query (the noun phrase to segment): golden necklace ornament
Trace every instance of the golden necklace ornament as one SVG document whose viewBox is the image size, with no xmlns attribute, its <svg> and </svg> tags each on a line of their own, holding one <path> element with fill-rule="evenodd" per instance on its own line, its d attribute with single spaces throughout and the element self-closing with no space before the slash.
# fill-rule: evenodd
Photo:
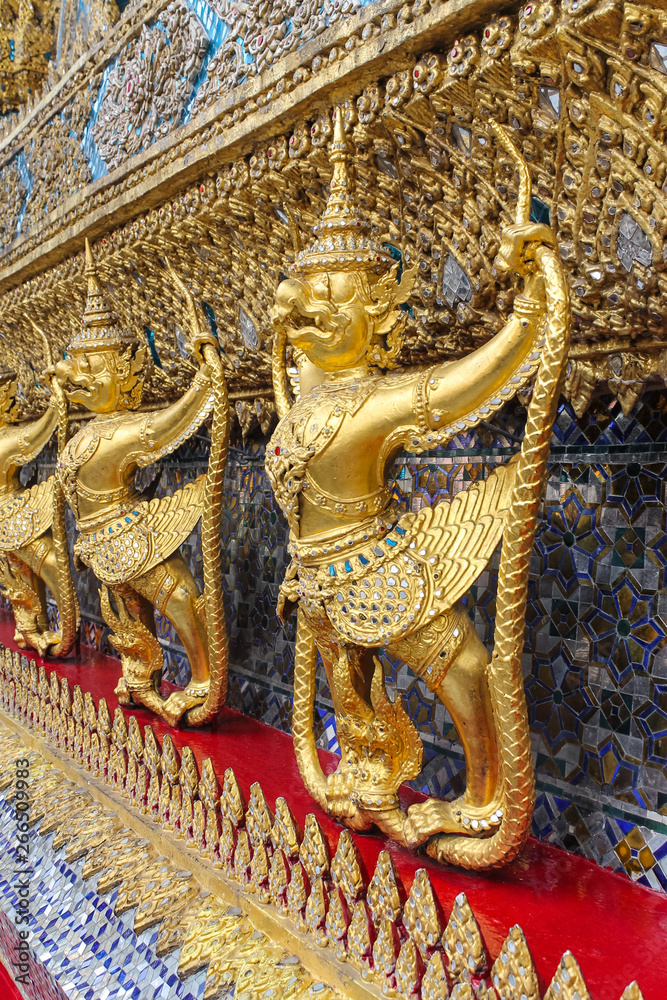
<svg viewBox="0 0 667 1000">
<path fill-rule="evenodd" d="M 87 301 L 81 331 L 68 346 L 67 357 L 56 365 L 56 377 L 71 403 L 81 404 L 96 415 L 60 451 L 56 478 L 76 517 L 78 535 L 74 547 L 75 556 L 93 571 L 103 585 L 100 592 L 103 617 L 112 630 L 110 640 L 121 654 L 122 676 L 115 691 L 122 705 L 143 704 L 174 726 L 185 714 L 189 725 L 204 725 L 216 715 L 226 699 L 228 651 L 221 586 L 220 526 L 224 472 L 228 442 L 228 396 L 216 340 L 199 314 L 191 293 L 167 262 L 171 278 L 186 304 L 191 353 L 199 359 L 199 371 L 181 399 L 163 409 L 147 413 L 138 409 L 145 377 L 146 347 L 120 325 L 105 303 L 90 246 L 86 240 Z M 167 497 L 147 500 L 136 491 L 135 473 L 181 446 L 212 413 L 211 444 L 208 473 Z M 169 619 L 186 649 L 193 677 L 187 688 L 163 698 L 160 689 L 164 657 L 155 631 L 155 610 Z M 201 593 L 179 549 L 201 519 L 205 590 Z"/>
<path fill-rule="evenodd" d="M 307 249 L 297 248 L 290 276 L 279 284 L 272 316 L 275 325 L 273 379 L 280 421 L 267 452 L 267 472 L 290 525 L 291 564 L 281 586 L 278 610 L 282 618 L 298 608 L 293 727 L 295 751 L 302 776 L 311 794 L 327 812 L 356 830 L 376 826 L 411 848 L 423 845 L 438 860 L 477 869 L 503 865 L 515 857 L 528 835 L 535 795 L 527 716 L 521 668 L 528 570 L 570 330 L 568 289 L 550 228 L 529 222 L 531 187 L 528 169 L 501 125 L 491 125 L 496 138 L 516 164 L 521 180 L 516 223 L 504 227 L 496 267 L 513 270 L 524 282 L 506 326 L 486 344 L 460 360 L 422 368 L 398 368 L 405 316 L 399 307 L 408 301 L 416 272 L 406 268 L 397 282 L 398 263 L 375 237 L 353 198 L 342 114 L 337 108 L 331 155 L 333 171 L 327 206 Z M 486 419 L 531 381 L 533 388 L 521 454 L 452 499 L 405 514 L 392 503 L 388 480 L 392 462 L 400 452 L 433 450 Z M 445 704 L 457 728 L 465 754 L 467 782 L 464 795 L 450 803 L 431 798 L 402 811 L 398 797 L 399 784 L 419 775 L 422 757 L 421 740 L 399 701 L 389 700 L 378 655 L 382 649 L 404 661 Z M 490 656 L 460 602 L 502 539 L 494 648 Z M 336 717 L 342 760 L 333 775 L 325 776 L 319 764 L 312 724 L 318 651 L 328 675 Z M 293 402 L 285 369 L 288 344 L 299 368 L 299 398 Z"/>
</svg>

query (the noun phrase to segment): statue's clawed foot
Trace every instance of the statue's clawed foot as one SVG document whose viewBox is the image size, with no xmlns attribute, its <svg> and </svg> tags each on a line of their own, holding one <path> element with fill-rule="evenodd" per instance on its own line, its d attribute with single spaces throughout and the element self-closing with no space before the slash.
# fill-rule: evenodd
<svg viewBox="0 0 667 1000">
<path fill-rule="evenodd" d="M 352 799 L 352 792 L 354 787 L 353 776 L 349 767 L 342 763 L 327 779 L 327 810 L 330 815 L 352 829 L 359 830 L 365 830 L 371 828 L 372 822 L 360 810 Z"/>
<path fill-rule="evenodd" d="M 209 682 L 201 684 L 192 684 L 182 691 L 173 692 L 163 703 L 158 710 L 154 708 L 170 725 L 175 726 L 186 712 L 203 704 L 207 697 L 209 689 Z"/>
<path fill-rule="evenodd" d="M 62 636 L 61 631 L 47 630 L 36 636 L 34 640 L 34 647 L 42 659 L 49 650 L 51 646 L 55 646 L 60 643 Z"/>
<path fill-rule="evenodd" d="M 128 708 L 132 703 L 132 698 L 127 686 L 125 678 L 121 676 L 114 691 L 120 705 Z"/>
<path fill-rule="evenodd" d="M 45 656 L 51 646 L 55 645 L 59 642 L 61 637 L 60 632 L 56 632 L 49 630 L 42 632 L 36 627 L 29 629 L 20 627 L 15 630 L 14 640 L 20 649 L 26 649 L 30 648 L 35 650 L 42 659 Z"/>
<path fill-rule="evenodd" d="M 409 818 L 417 832 L 419 839 L 419 843 L 423 843 L 434 835 L 443 833 L 462 834 L 477 837 L 486 837 L 498 828 L 502 820 L 502 810 L 493 803 L 485 807 L 472 806 L 460 798 L 450 802 L 433 799 L 411 806 L 408 811 Z"/>
</svg>

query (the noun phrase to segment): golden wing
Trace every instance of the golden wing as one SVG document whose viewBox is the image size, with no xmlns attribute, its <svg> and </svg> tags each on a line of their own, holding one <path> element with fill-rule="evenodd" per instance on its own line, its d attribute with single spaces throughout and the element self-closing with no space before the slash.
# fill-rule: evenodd
<svg viewBox="0 0 667 1000">
<path fill-rule="evenodd" d="M 516 458 L 492 473 L 488 480 L 472 485 L 454 498 L 403 516 L 382 542 L 374 546 L 373 553 L 359 559 L 363 569 L 357 569 L 349 553 L 328 569 L 334 584 L 326 598 L 326 608 L 330 621 L 341 636 L 356 644 L 375 646 L 406 638 L 438 615 L 447 611 L 462 597 L 484 568 L 501 537 L 507 517 L 516 476 Z"/>
<path fill-rule="evenodd" d="M 200 476 L 195 482 L 187 485 L 170 496 L 138 503 L 120 517 L 96 527 L 94 532 L 81 532 L 75 544 L 75 552 L 103 583 L 111 585 L 129 581 L 146 573 L 173 553 L 192 532 L 202 514 L 204 499 L 206 476 Z"/>
<path fill-rule="evenodd" d="M 184 542 L 194 529 L 202 514 L 204 505 L 206 476 L 202 475 L 192 483 L 185 486 L 168 497 L 152 499 L 147 505 L 142 525 L 152 533 L 152 548 L 154 557 L 151 561 L 151 566 L 171 554 Z M 143 570 L 145 572 L 150 566 L 146 566 Z"/>
<path fill-rule="evenodd" d="M 423 508 L 417 515 L 405 515 L 399 523 L 410 535 L 410 548 L 428 568 L 428 573 L 434 580 L 435 597 L 431 606 L 440 609 L 451 608 L 466 592 L 483 570 L 500 540 L 506 521 L 516 477 L 518 455 L 509 462 L 493 472 L 486 481 L 476 484 L 460 492 L 450 501 L 443 501 L 431 507 Z"/>
<path fill-rule="evenodd" d="M 50 476 L 47 480 L 8 498 L 0 505 L 0 550 L 7 551 L 15 550 L 24 546 L 42 534 L 51 526 L 53 517 L 53 496 L 54 478 Z"/>
</svg>

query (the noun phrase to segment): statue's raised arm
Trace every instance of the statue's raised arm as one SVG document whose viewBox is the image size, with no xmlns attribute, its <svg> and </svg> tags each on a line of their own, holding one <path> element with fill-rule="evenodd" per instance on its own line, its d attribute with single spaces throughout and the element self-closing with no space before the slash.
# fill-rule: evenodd
<svg viewBox="0 0 667 1000">
<path fill-rule="evenodd" d="M 329 199 L 310 246 L 297 252 L 290 277 L 277 288 L 275 308 L 274 382 L 281 421 L 267 450 L 267 471 L 290 525 L 293 560 L 280 591 L 279 613 L 284 617 L 298 606 L 293 732 L 298 764 L 310 792 L 328 812 L 358 829 L 375 824 L 400 841 L 413 846 L 426 842 L 435 856 L 475 868 L 501 864 L 513 857 L 527 835 L 533 802 L 532 770 L 521 671 L 527 573 L 569 332 L 568 294 L 549 228 L 529 223 L 530 181 L 525 165 L 500 126 L 493 126 L 497 138 L 515 159 L 521 178 L 516 222 L 504 230 L 497 266 L 515 270 L 523 284 L 509 321 L 488 343 L 463 359 L 426 368 L 397 368 L 412 277 L 410 270 L 397 282 L 397 262 L 375 238 L 353 199 L 341 113 L 337 110 L 332 155 L 333 171 Z M 432 450 L 485 419 L 530 381 L 534 387 L 521 454 L 453 499 L 404 515 L 393 505 L 388 480 L 391 461 L 400 450 Z M 387 700 L 378 654 L 382 646 L 406 663 L 446 705 L 457 727 L 467 762 L 467 788 L 455 803 L 431 799 L 403 814 L 397 798 L 401 782 L 417 776 L 421 765 L 421 741 L 401 705 Z M 494 655 L 490 658 L 460 602 L 503 537 Z M 313 730 L 314 675 L 317 650 L 326 668 L 335 708 L 342 759 L 335 773 L 325 778 L 318 761 Z M 304 391 L 292 406 L 284 368 L 287 344 L 304 363 Z"/>
</svg>

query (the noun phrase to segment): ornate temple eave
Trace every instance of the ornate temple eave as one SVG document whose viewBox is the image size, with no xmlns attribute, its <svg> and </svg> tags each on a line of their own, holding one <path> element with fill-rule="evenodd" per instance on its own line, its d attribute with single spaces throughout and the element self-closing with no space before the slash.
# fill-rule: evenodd
<svg viewBox="0 0 667 1000">
<path fill-rule="evenodd" d="M 291 258 L 286 209 L 294 215 L 303 239 L 325 199 L 329 173 L 324 150 L 331 132 L 331 108 L 339 101 L 347 108 L 347 130 L 376 234 L 389 237 L 419 269 L 408 317 L 405 363 L 459 357 L 498 331 L 498 315 L 511 311 L 514 284 L 494 272 L 496 218 L 502 227 L 513 219 L 517 178 L 487 129 L 490 119 L 505 120 L 526 152 L 539 211 L 549 216 L 567 269 L 574 319 L 571 363 L 564 394 L 581 414 L 597 387 L 606 383 L 629 413 L 644 385 L 664 382 L 664 241 L 667 212 L 662 184 L 664 143 L 658 105 L 664 96 L 667 73 L 651 52 L 664 15 L 644 7 L 639 21 L 620 3 L 556 11 L 539 5 L 517 17 L 519 4 L 505 4 L 506 17 L 493 4 L 461 0 L 443 5 L 376 3 L 348 15 L 234 86 L 209 76 L 197 93 L 191 122 L 148 138 L 139 152 L 111 151 L 111 171 L 60 202 L 70 180 L 42 200 L 51 213 L 42 217 L 29 207 L 25 234 L 6 244 L 0 276 L 4 336 L 19 328 L 37 371 L 40 361 L 23 319 L 27 313 L 43 323 L 57 315 L 63 331 L 54 335 L 57 348 L 72 326 L 81 292 L 83 237 L 90 236 L 111 294 L 121 284 L 131 295 L 115 304 L 125 320 L 152 329 L 158 354 L 174 357 L 173 325 L 178 321 L 159 261 L 168 252 L 197 297 L 210 305 L 224 334 L 230 389 L 248 392 L 269 382 L 271 342 L 270 289 L 279 282 L 279 261 Z M 11 172 L 27 143 L 47 144 L 66 100 L 77 100 L 88 80 L 97 80 L 114 53 L 127 62 L 124 40 L 152 30 L 160 7 L 138 9 L 120 20 L 118 32 L 51 92 L 5 142 Z M 157 313 L 127 282 L 130 272 L 164 305 Z M 242 310 L 256 333 L 245 343 Z M 232 244 L 238 238 L 244 246 L 240 260 Z M 635 73 L 640 89 L 625 86 Z"/>
<path fill-rule="evenodd" d="M 343 20 L 254 78 L 233 89 L 190 122 L 129 159 L 97 181 L 80 189 L 37 225 L 11 243 L 2 257 L 8 262 L 0 270 L 0 294 L 80 252 L 85 237 L 96 240 L 160 204 L 196 181 L 242 156 L 251 155 L 258 146 L 295 125 L 299 121 L 331 106 L 336 100 L 355 95 L 382 76 L 412 68 L 415 54 L 431 47 L 448 46 L 463 32 L 481 26 L 492 14 L 516 5 L 488 0 L 450 0 L 416 16 L 365 40 L 343 58 L 330 62 L 328 53 L 345 45 L 352 36 L 361 36 L 366 28 L 410 7 L 392 0 L 369 6 Z M 92 75 L 118 55 L 143 24 L 155 18 L 168 3 L 159 3 L 120 21 L 109 42 L 103 42 L 77 64 L 0 146 L 0 169 L 30 141 L 35 131 L 65 106 Z M 257 109 L 257 99 L 306 68 L 309 77 Z M 323 65 L 316 70 L 311 64 L 319 56 Z"/>
</svg>

